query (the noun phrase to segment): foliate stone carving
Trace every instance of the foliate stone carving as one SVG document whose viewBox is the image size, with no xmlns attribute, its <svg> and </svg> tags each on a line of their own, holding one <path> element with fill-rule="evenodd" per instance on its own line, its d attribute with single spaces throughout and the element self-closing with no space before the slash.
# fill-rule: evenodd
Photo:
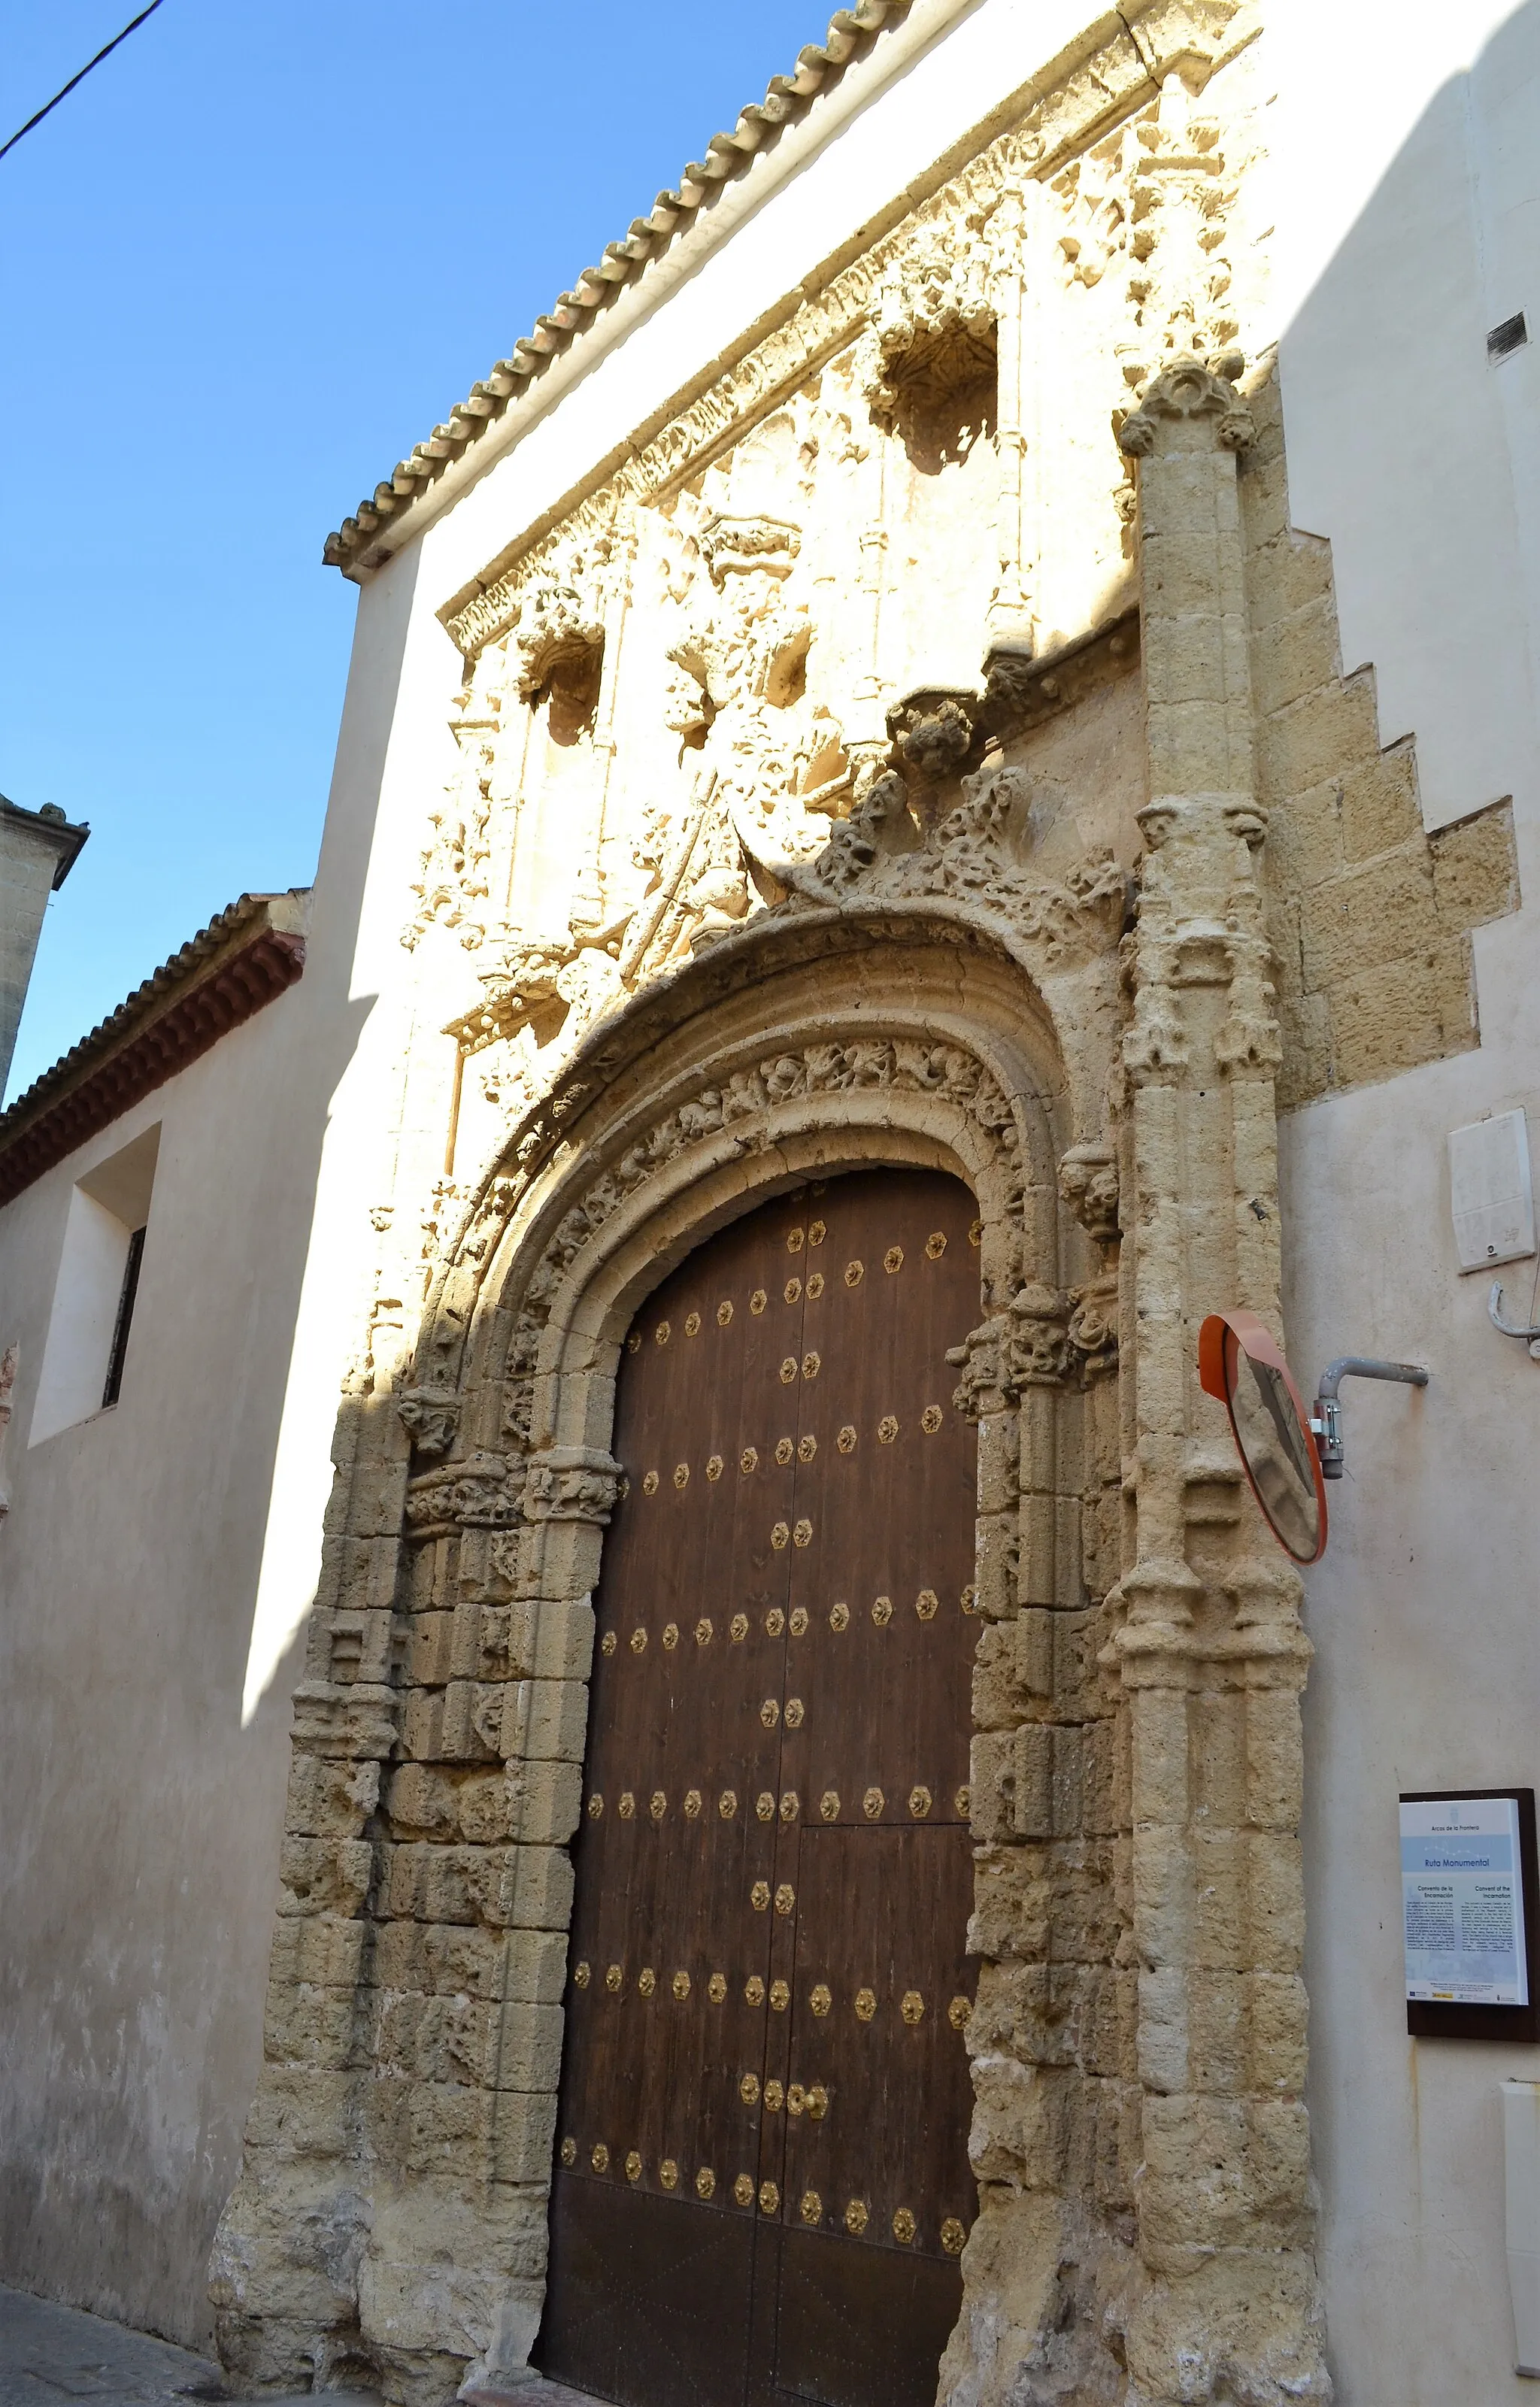
<svg viewBox="0 0 1540 2407">
<path fill-rule="evenodd" d="M 1092 288 L 1110 277 L 1120 278 L 1126 319 L 1116 347 L 1127 383 L 1139 387 L 1176 354 L 1221 349 L 1238 332 L 1229 246 L 1230 217 L 1239 180 L 1229 172 L 1219 120 L 1202 113 L 1189 80 L 1203 74 L 1202 62 L 1190 58 L 1182 70 L 1165 73 L 1158 104 L 1066 165 L 1051 184 L 1062 212 L 1058 243 L 1068 282 Z"/>
<path fill-rule="evenodd" d="M 1020 1194 L 1019 1140 L 1012 1103 L 981 1062 L 956 1045 L 873 1038 L 819 1045 L 743 1065 L 668 1114 L 632 1144 L 594 1179 L 563 1216 L 529 1276 L 515 1320 L 505 1368 L 504 1427 L 528 1429 L 530 1382 L 558 1287 L 585 1244 L 637 1188 L 689 1147 L 801 1096 L 896 1089 L 935 1096 L 961 1105 L 1011 1163 L 1010 1191 Z M 522 1182 L 504 1177 L 482 1198 L 443 1275 L 438 1298 L 419 1350 L 420 1364 L 436 1361 L 434 1376 L 423 1375 L 415 1392 L 437 1393 L 449 1375 L 468 1322 L 477 1280 L 512 1214 Z M 545 1488 L 536 1481 L 531 1491 L 533 1518 Z M 475 1243 L 475 1261 L 465 1260 L 465 1244 Z"/>
<path fill-rule="evenodd" d="M 1242 353 L 1232 351 L 1219 354 L 1210 364 L 1191 354 L 1176 358 L 1148 388 L 1137 409 L 1123 420 L 1118 434 L 1121 449 L 1132 457 L 1147 457 L 1156 444 L 1156 420 L 1179 420 L 1207 417 L 1216 420 L 1215 434 L 1220 448 L 1240 452 L 1254 439 L 1252 416 L 1233 383 L 1245 365 Z"/>
<path fill-rule="evenodd" d="M 1109 1144 L 1095 1141 L 1070 1147 L 1060 1161 L 1058 1176 L 1061 1195 L 1088 1235 L 1101 1245 L 1112 1244 L 1119 1238 L 1119 1176 L 1116 1152 Z"/>
<path fill-rule="evenodd" d="M 927 835 L 914 818 L 907 787 L 895 771 L 878 779 L 810 867 L 777 865 L 777 872 L 806 900 L 887 901 L 932 895 L 956 897 L 1005 919 L 1018 933 L 1043 946 L 1048 964 L 1115 947 L 1121 933 L 1130 893 L 1127 876 L 1109 852 L 1095 856 L 1061 883 L 1031 874 L 1033 777 L 1025 769 L 989 764 L 962 781 L 962 801 Z"/>
<path fill-rule="evenodd" d="M 861 347 L 857 377 L 877 419 L 890 422 L 905 409 L 925 410 L 993 376 L 997 352 L 990 250 L 979 231 L 965 224 L 927 226 L 888 267 L 873 303 L 868 332 Z"/>
<path fill-rule="evenodd" d="M 558 1448 L 537 1455 L 530 1462 L 523 1501 L 525 1518 L 534 1523 L 576 1522 L 606 1526 L 619 1496 L 623 1474 L 620 1466 L 605 1451 L 581 1448 Z"/>
<path fill-rule="evenodd" d="M 443 1464 L 407 1485 L 406 1517 L 408 1529 L 421 1537 L 441 1529 L 479 1527 L 501 1530 L 517 1524 L 520 1517 L 522 1487 L 508 1458 L 478 1451 L 463 1459 Z"/>
<path fill-rule="evenodd" d="M 418 901 L 400 940 L 408 950 L 414 948 L 431 925 L 455 930 L 462 947 L 472 950 L 483 942 L 489 891 L 491 788 L 495 770 L 497 719 L 463 715 L 450 724 L 461 756 L 457 773 L 447 787 L 441 805 L 429 814 L 429 838 L 421 852 L 420 871 L 410 889 Z"/>
<path fill-rule="evenodd" d="M 521 600 L 512 648 L 517 666 L 517 691 L 525 703 L 535 700 L 550 680 L 565 667 L 591 677 L 597 669 L 603 650 L 605 630 L 602 608 L 570 584 L 544 581 L 530 588 Z"/>
<path fill-rule="evenodd" d="M 1011 1293 L 1003 1307 L 972 1332 L 961 1346 L 948 1349 L 947 1360 L 961 1373 L 953 1397 L 954 1407 L 973 1422 L 1011 1406 L 1028 1388 L 1062 1385 L 1074 1364 L 1075 1353 L 1069 1335 L 1069 1301 L 1057 1289 L 1029 1281 Z"/>
</svg>

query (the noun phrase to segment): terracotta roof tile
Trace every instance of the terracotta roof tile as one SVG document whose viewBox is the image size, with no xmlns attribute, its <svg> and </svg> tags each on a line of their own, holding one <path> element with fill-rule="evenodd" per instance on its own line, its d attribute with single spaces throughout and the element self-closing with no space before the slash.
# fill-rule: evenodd
<svg viewBox="0 0 1540 2407">
<path fill-rule="evenodd" d="M 763 101 L 744 108 L 732 130 L 713 135 L 701 160 L 687 164 L 676 189 L 661 192 L 648 216 L 634 220 L 625 236 L 607 246 L 597 266 L 587 268 L 462 403 L 412 450 L 325 542 L 323 562 L 353 576 L 368 563 L 364 557 L 385 522 L 405 513 L 506 411 L 549 360 L 595 322 L 620 288 L 636 280 L 694 221 L 697 210 L 714 189 L 734 176 L 786 121 L 799 118 L 865 38 L 906 14 L 912 0 L 859 0 L 834 15 L 823 43 L 804 48 L 791 75 L 773 77 Z"/>
</svg>

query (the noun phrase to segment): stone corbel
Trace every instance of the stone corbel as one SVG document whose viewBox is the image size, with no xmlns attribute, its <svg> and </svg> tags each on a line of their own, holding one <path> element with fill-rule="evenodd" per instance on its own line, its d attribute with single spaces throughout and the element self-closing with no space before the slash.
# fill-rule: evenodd
<svg viewBox="0 0 1540 2407">
<path fill-rule="evenodd" d="M 420 1388 L 409 1390 L 397 1399 L 396 1409 L 417 1453 L 428 1459 L 445 1455 L 452 1443 L 459 1424 L 459 1396 L 453 1391 Z"/>
<path fill-rule="evenodd" d="M 1105 1246 L 1119 1241 L 1119 1176 L 1116 1152 L 1110 1144 L 1099 1141 L 1073 1146 L 1061 1159 L 1058 1175 L 1061 1197 L 1092 1241 Z"/>
</svg>

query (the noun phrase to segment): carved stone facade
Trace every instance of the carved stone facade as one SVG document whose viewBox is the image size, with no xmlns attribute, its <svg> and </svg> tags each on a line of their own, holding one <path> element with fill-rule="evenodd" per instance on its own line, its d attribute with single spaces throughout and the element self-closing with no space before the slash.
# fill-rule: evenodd
<svg viewBox="0 0 1540 2407">
<path fill-rule="evenodd" d="M 1227 0 L 1173 0 L 1101 24 L 921 204 L 441 612 L 464 659 L 452 790 L 423 809 L 421 872 L 406 911 L 397 1185 L 378 1205 L 369 1320 L 337 1427 L 336 1483 L 296 1732 L 264 2070 L 212 2272 L 224 2360 L 259 2385 L 371 2381 L 423 2407 L 523 2368 L 538 2326 L 595 1578 L 620 1470 L 609 1454 L 616 1362 L 633 1312 L 693 1244 L 777 1186 L 878 1161 L 947 1167 L 973 1188 L 982 1228 L 980 1321 L 953 1360 L 979 1445 L 974 1759 L 977 2219 L 940 2396 L 953 2404 L 1328 2400 L 1305 2087 L 1300 1700 L 1309 1657 L 1296 1575 L 1269 1546 L 1195 1365 L 1197 1322 L 1219 1302 L 1280 1320 L 1276 1103 L 1471 1042 L 1468 929 L 1512 900 L 1511 847 L 1501 815 L 1428 841 L 1334 657 L 1323 549 L 1289 533 L 1271 370 L 1241 361 L 1262 272 L 1244 207 L 1261 114 L 1248 20 Z M 1383 973 L 1333 954 L 1331 893 L 1367 876 L 1408 898 Z M 1374 1040 L 1343 1015 L 1375 974 L 1386 997 Z"/>
</svg>

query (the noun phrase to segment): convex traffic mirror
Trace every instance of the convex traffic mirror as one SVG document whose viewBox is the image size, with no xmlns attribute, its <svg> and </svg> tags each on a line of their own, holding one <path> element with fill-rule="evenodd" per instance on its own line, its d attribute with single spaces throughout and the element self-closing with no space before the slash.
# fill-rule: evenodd
<svg viewBox="0 0 1540 2407">
<path fill-rule="evenodd" d="M 1282 1352 L 1261 1318 L 1247 1310 L 1235 1309 L 1206 1317 L 1199 1333 L 1199 1378 L 1205 1392 L 1225 1403 L 1238 1452 L 1259 1506 L 1280 1545 L 1296 1562 L 1310 1563 L 1320 1558 L 1327 1541 L 1327 1507 L 1320 1463 L 1305 1406 Z"/>
</svg>

